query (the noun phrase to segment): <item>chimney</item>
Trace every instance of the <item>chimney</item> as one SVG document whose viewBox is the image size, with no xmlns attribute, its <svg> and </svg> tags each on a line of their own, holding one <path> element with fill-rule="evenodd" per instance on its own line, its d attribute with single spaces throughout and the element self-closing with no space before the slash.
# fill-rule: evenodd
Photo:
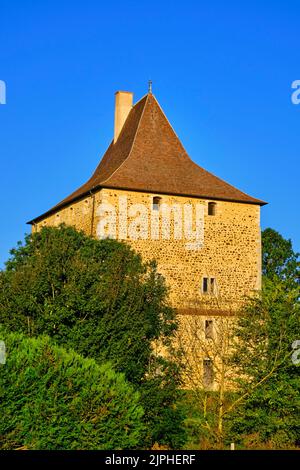
<svg viewBox="0 0 300 470">
<path fill-rule="evenodd" d="M 132 108 L 133 102 L 133 93 L 121 91 L 117 91 L 115 94 L 115 109 L 114 132 L 114 143 L 116 142 L 126 120 L 129 113 Z"/>
</svg>

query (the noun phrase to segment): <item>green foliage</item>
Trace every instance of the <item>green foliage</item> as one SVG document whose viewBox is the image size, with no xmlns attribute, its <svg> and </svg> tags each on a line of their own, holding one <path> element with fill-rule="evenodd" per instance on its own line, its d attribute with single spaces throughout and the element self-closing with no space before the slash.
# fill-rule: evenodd
<svg viewBox="0 0 300 470">
<path fill-rule="evenodd" d="M 6 269 L 0 273 L 0 321 L 12 331 L 20 331 L 32 338 L 45 333 L 61 346 L 72 348 L 85 357 L 94 358 L 99 364 L 110 360 L 116 372 L 123 372 L 128 380 L 141 392 L 145 412 L 144 419 L 148 431 L 141 435 L 141 446 L 151 446 L 160 437 L 167 435 L 168 445 L 183 439 L 180 412 L 175 405 L 179 374 L 174 369 L 172 359 L 164 360 L 163 378 L 159 387 L 155 378 L 155 372 L 163 358 L 153 353 L 153 343 L 159 341 L 165 350 L 171 352 L 170 345 L 173 334 L 177 327 L 175 312 L 168 304 L 166 287 L 163 278 L 157 274 L 155 263 L 143 264 L 141 257 L 126 244 L 111 240 L 96 240 L 73 228 L 62 225 L 57 228 L 43 228 L 40 232 L 27 236 L 24 243 L 11 251 L 11 258 L 6 264 Z M 152 412 L 154 402 L 157 410 L 166 405 L 168 411 L 161 412 L 159 421 Z"/>
<path fill-rule="evenodd" d="M 282 280 L 288 281 L 294 285 L 300 282 L 300 269 L 299 254 L 294 252 L 291 240 L 286 240 L 277 232 L 271 228 L 267 228 L 262 233 L 262 242 L 263 264 L 262 268 L 263 276 L 271 279 L 277 277 Z"/>
<path fill-rule="evenodd" d="M 300 425 L 299 421 L 300 411 L 300 368 L 292 362 L 291 357 L 293 352 L 292 343 L 300 338 L 300 320 L 299 288 L 290 288 L 289 283 L 275 278 L 271 279 L 265 278 L 262 295 L 252 299 L 242 313 L 238 321 L 236 332 L 235 350 L 232 359 L 237 377 L 237 388 L 239 395 L 237 404 L 228 418 L 230 439 L 239 442 L 248 447 L 257 447 L 284 448 L 296 446 L 300 436 Z"/>
<path fill-rule="evenodd" d="M 181 403 L 178 385 L 180 375 L 180 371 L 177 365 L 161 357 L 157 357 L 151 368 L 152 371 L 139 389 L 142 397 L 142 401 L 145 412 L 151 425 L 146 428 L 143 440 L 147 448 L 150 447 L 153 443 L 157 443 L 161 446 L 170 447 L 174 449 L 180 449 L 186 441 L 186 431 L 183 425 L 185 417 L 184 408 Z M 157 393 L 153 393 L 155 389 Z"/>
<path fill-rule="evenodd" d="M 184 448 L 188 449 L 203 450 L 219 450 L 224 448 L 224 444 L 218 431 L 219 401 L 220 399 L 218 391 L 210 391 L 201 389 L 193 390 L 185 390 L 181 392 L 181 400 L 185 415 L 186 415 L 185 424 L 187 435 L 187 441 Z M 223 405 L 224 409 L 228 408 L 234 400 L 234 393 L 231 391 L 225 391 L 223 398 Z"/>
<path fill-rule="evenodd" d="M 300 368 L 291 361 L 293 341 L 300 339 L 300 315 L 299 255 L 294 252 L 291 241 L 285 239 L 275 230 L 268 228 L 262 232 L 263 264 L 263 288 L 260 294 L 251 299 L 240 314 L 235 332 L 236 338 L 232 360 L 237 378 L 237 394 L 236 401 L 227 417 L 229 429 L 229 440 L 233 440 L 245 448 L 292 448 L 299 444 L 300 434 L 299 416 L 300 412 Z"/>
<path fill-rule="evenodd" d="M 182 401 L 185 408 L 185 412 L 186 416 L 185 423 L 188 438 L 185 447 L 187 449 L 203 450 L 214 449 L 218 448 L 217 440 L 213 437 L 212 429 L 215 429 L 217 424 L 217 415 L 216 404 L 217 398 L 214 392 L 207 391 L 200 389 L 196 391 L 192 390 L 182 391 Z"/>
<path fill-rule="evenodd" d="M 108 359 L 113 360 L 116 369 L 124 372 L 131 381 L 136 382 L 143 376 L 151 347 L 151 341 L 159 337 L 162 330 L 168 326 L 165 320 L 172 320 L 173 312 L 162 302 L 165 291 L 164 285 L 157 275 L 154 266 L 144 266 L 139 256 L 126 245 L 112 240 L 96 241 L 70 227 L 45 228 L 39 233 L 27 237 L 25 244 L 12 252 L 12 258 L 7 263 L 7 270 L 2 274 L 0 294 L 0 317 L 2 322 L 11 327 L 33 335 L 46 334 L 54 338 L 60 345 L 75 346 L 80 354 L 96 358 L 101 362 Z"/>
<path fill-rule="evenodd" d="M 0 339 L 5 341 L 7 352 L 6 364 L 0 365 L 0 449 L 16 449 L 20 448 L 33 449 L 123 449 L 135 447 L 139 440 L 139 436 L 143 429 L 142 418 L 143 410 L 139 402 L 139 395 L 125 379 L 123 375 L 114 372 L 109 364 L 99 366 L 93 359 L 86 359 L 71 350 L 67 351 L 53 344 L 48 337 L 28 338 L 18 333 L 7 333 L 1 328 Z"/>
</svg>

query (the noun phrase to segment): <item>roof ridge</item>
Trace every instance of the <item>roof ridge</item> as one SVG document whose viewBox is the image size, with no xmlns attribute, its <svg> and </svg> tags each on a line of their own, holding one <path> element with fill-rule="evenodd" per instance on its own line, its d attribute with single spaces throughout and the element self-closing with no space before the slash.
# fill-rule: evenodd
<svg viewBox="0 0 300 470">
<path fill-rule="evenodd" d="M 162 113 L 162 114 L 170 127 L 175 136 L 178 140 L 182 148 L 189 160 L 193 161 L 186 150 L 181 141 L 175 130 L 170 122 L 162 108 L 159 103 L 154 94 L 152 94 L 153 97 L 159 108 Z"/>
<path fill-rule="evenodd" d="M 148 97 L 149 94 L 147 93 L 141 97 L 133 106 L 132 109 L 136 106 L 146 97 Z"/>
<path fill-rule="evenodd" d="M 199 165 L 196 163 L 189 157 L 194 166 L 198 167 L 199 168 L 207 173 L 212 176 L 223 184 L 225 184 L 235 190 L 237 189 L 235 186 L 230 183 L 229 183 L 222 178 L 218 176 L 212 172 Z M 250 196 L 248 194 L 243 191 L 242 192 L 239 188 L 238 190 L 239 192 L 246 196 Z M 255 199 L 257 198 L 252 198 Z M 260 201 L 263 202 L 265 201 Z"/>
<path fill-rule="evenodd" d="M 152 95 L 162 114 L 169 125 L 178 141 L 186 156 L 192 163 L 195 167 L 199 167 L 200 168 L 207 173 L 208 173 L 218 180 L 222 183 L 227 185 L 234 189 L 236 189 L 236 187 L 223 179 L 219 177 L 210 171 L 207 170 L 203 167 L 194 162 L 192 158 L 189 155 L 176 132 L 158 101 L 155 96 L 156 95 Z M 248 196 L 248 194 L 240 190 L 239 190 L 243 195 Z"/>
<path fill-rule="evenodd" d="M 109 181 L 110 177 L 111 179 L 115 173 L 118 172 L 118 171 L 128 159 L 130 156 L 136 140 L 136 136 L 137 136 L 141 121 L 149 98 L 149 94 L 145 94 L 137 103 L 136 102 L 132 109 L 140 102 L 146 97 L 145 103 L 143 107 L 143 110 L 140 116 L 140 117 L 133 140 L 132 141 L 131 147 L 126 158 L 125 158 L 119 166 L 119 167 L 115 169 L 107 179 L 101 182 L 101 186 L 102 185 Z"/>
</svg>

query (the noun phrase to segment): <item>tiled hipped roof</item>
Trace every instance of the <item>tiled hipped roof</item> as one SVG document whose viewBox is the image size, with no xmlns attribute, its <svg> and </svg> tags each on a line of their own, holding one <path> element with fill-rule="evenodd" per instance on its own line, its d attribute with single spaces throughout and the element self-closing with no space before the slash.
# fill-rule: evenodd
<svg viewBox="0 0 300 470">
<path fill-rule="evenodd" d="M 52 213 L 101 187 L 132 190 L 155 193 L 180 195 L 210 199 L 223 200 L 262 205 L 266 203 L 244 193 L 195 164 L 189 157 L 160 107 L 155 97 L 151 94 L 148 94 L 132 107 L 119 136 L 116 142 L 112 141 L 91 178 L 82 186 L 58 204 L 48 211 L 30 222 L 33 223 L 41 220 Z"/>
</svg>

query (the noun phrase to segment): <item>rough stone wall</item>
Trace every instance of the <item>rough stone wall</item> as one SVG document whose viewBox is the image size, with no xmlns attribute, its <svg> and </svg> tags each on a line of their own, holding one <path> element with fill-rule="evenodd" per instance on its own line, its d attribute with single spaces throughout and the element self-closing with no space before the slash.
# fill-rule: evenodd
<svg viewBox="0 0 300 470">
<path fill-rule="evenodd" d="M 183 370 L 183 380 L 185 388 L 195 390 L 204 388 L 216 391 L 225 390 L 234 386 L 232 369 L 225 359 L 228 358 L 232 351 L 232 343 L 235 320 L 233 316 L 227 316 L 221 315 L 217 316 L 191 315 L 180 315 L 180 328 L 176 331 L 175 346 L 180 347 L 183 352 L 182 358 Z M 213 378 L 211 383 L 206 383 L 205 378 L 204 361 L 212 362 L 213 370 Z M 212 328 L 208 336 L 205 324 L 207 320 L 212 322 Z"/>
<path fill-rule="evenodd" d="M 94 235 L 93 225 L 94 215 L 94 208 L 95 204 L 94 200 L 94 196 L 90 196 L 83 199 L 60 210 L 37 223 L 32 226 L 32 232 L 38 231 L 45 226 L 57 226 L 64 222 L 67 225 L 74 226 L 78 230 L 82 230 L 88 235 Z"/>
<path fill-rule="evenodd" d="M 142 254 L 144 260 L 157 259 L 159 272 L 164 275 L 170 288 L 170 300 L 175 307 L 184 309 L 187 314 L 191 308 L 208 308 L 216 310 L 225 309 L 235 310 L 247 295 L 251 294 L 252 290 L 260 289 L 261 250 L 260 239 L 260 208 L 256 205 L 223 201 L 216 201 L 216 215 L 208 215 L 208 201 L 194 198 L 164 195 L 160 195 L 161 202 L 169 205 L 178 204 L 189 204 L 195 209 L 197 204 L 202 205 L 204 212 L 204 243 L 202 248 L 194 249 L 187 249 L 187 245 L 190 241 L 183 235 L 183 239 L 174 239 L 174 222 L 171 215 L 171 224 L 170 239 L 162 239 L 162 234 L 160 229 L 159 239 L 151 239 L 151 218 L 153 194 L 103 188 L 95 194 L 62 209 L 36 225 L 32 230 L 38 230 L 45 225 L 56 226 L 63 222 L 85 231 L 89 235 L 96 236 L 100 217 L 97 211 L 100 203 L 111 204 L 116 210 L 116 237 L 121 238 L 130 243 L 132 247 Z M 137 219 L 137 213 L 131 213 L 131 209 L 134 204 L 141 204 L 147 208 L 147 215 L 141 215 L 140 222 L 148 227 L 148 235 L 146 239 L 131 239 L 130 231 Z M 202 277 L 212 277 L 216 279 L 215 295 L 202 294 Z M 119 211 L 120 197 L 127 197 L 127 237 L 124 231 L 124 218 L 119 220 Z M 141 229 L 141 237 L 146 236 Z"/>
</svg>

